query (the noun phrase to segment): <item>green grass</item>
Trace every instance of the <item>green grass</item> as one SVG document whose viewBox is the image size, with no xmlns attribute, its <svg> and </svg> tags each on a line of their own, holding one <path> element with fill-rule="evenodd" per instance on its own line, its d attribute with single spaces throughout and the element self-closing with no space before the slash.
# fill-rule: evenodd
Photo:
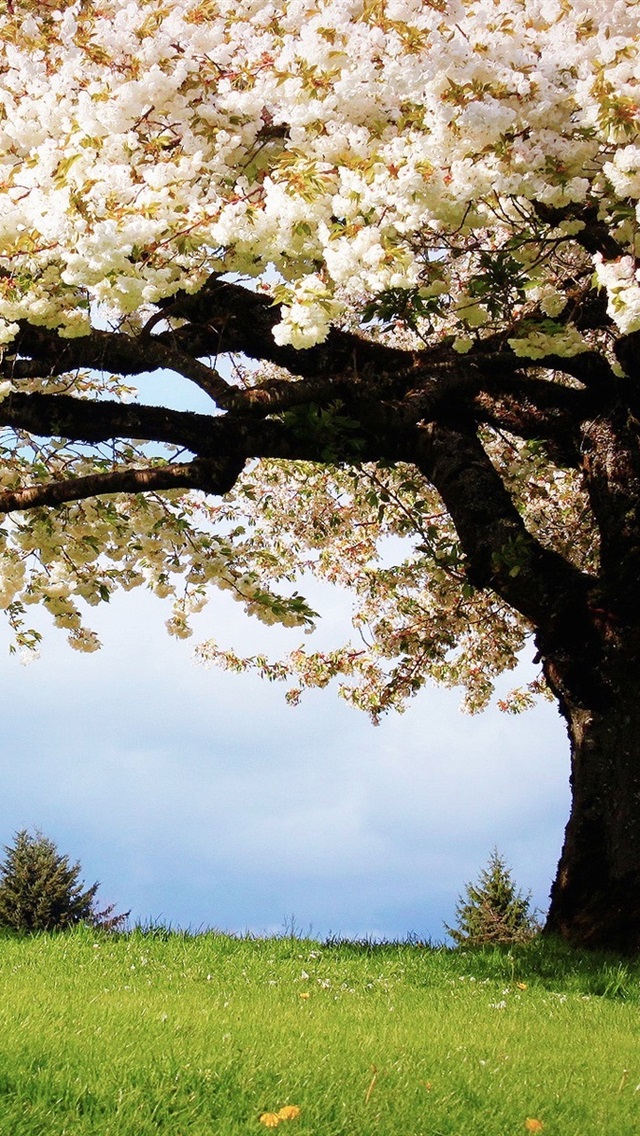
<svg viewBox="0 0 640 1136">
<path fill-rule="evenodd" d="M 524 948 L 465 952 L 423 948 L 416 944 L 322 944 L 293 938 L 250 941 L 214 933 L 192 936 L 152 931 L 101 937 L 83 928 L 67 935 L 0 939 L 0 1136 L 148 1136 L 231 1136 L 268 1132 L 258 1118 L 289 1103 L 301 1107 L 299 1118 L 281 1123 L 277 1131 L 289 1136 L 523 1136 L 528 1118 L 544 1123 L 543 1136 L 636 1136 L 640 1130 L 640 966 L 602 957 L 579 958 L 554 944 L 537 941 Z"/>
</svg>

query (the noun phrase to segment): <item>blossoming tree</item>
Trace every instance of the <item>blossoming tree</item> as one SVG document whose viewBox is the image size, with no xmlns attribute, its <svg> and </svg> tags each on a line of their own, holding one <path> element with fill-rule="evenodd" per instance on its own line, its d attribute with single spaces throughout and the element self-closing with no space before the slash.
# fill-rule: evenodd
<svg viewBox="0 0 640 1136">
<path fill-rule="evenodd" d="M 402 702 L 428 679 L 465 686 L 472 710 L 486 704 L 495 674 L 512 666 L 527 637 L 534 637 L 542 678 L 511 698 L 516 709 L 543 688 L 558 700 L 571 740 L 573 805 L 546 926 L 577 944 L 640 947 L 640 260 L 640 5 L 631 0 L 100 0 L 12 0 L 0 17 L 0 508 L 2 512 L 0 597 L 21 646 L 34 645 L 25 606 L 40 601 L 82 651 L 98 646 L 81 610 L 142 583 L 175 602 L 168 629 L 181 636 L 214 585 L 228 589 L 263 621 L 305 626 L 314 616 L 294 586 L 302 569 L 353 588 L 355 640 L 325 655 L 297 649 L 286 660 L 240 659 L 212 642 L 199 647 L 203 657 L 294 679 L 290 697 L 339 675 L 344 695 L 375 715 Z M 194 383 L 212 400 L 209 415 L 143 404 L 135 398 L 135 375 L 163 369 L 173 373 L 177 392 Z"/>
</svg>

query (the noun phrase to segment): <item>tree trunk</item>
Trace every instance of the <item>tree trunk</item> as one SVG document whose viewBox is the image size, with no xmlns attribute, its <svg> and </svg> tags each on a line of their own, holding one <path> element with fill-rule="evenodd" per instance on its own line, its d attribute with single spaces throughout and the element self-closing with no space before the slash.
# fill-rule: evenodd
<svg viewBox="0 0 640 1136">
<path fill-rule="evenodd" d="M 614 667 L 606 667 L 605 695 L 597 708 L 574 704 L 564 696 L 560 699 L 561 711 L 566 719 L 571 745 L 572 808 L 556 879 L 551 890 L 551 904 L 544 932 L 555 933 L 579 947 L 608 949 L 628 954 L 640 951 L 640 669 L 637 652 L 632 650 L 622 666 L 619 654 Z"/>
</svg>

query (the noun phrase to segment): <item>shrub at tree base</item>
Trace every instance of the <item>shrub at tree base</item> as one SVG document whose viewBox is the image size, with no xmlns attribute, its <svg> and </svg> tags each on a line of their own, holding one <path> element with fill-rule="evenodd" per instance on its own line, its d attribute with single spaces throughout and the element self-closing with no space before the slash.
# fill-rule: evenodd
<svg viewBox="0 0 640 1136">
<path fill-rule="evenodd" d="M 98 882 L 86 889 L 80 878 L 80 863 L 71 864 L 67 856 L 60 854 L 54 842 L 38 831 L 31 835 L 26 829 L 17 832 L 12 845 L 5 846 L 5 859 L 0 868 L 0 924 L 21 932 L 61 930 L 82 922 L 109 930 L 116 929 L 124 923 L 128 915 L 114 915 L 113 904 L 102 911 L 96 911 L 95 904 Z"/>
<path fill-rule="evenodd" d="M 447 931 L 457 944 L 477 945 L 524 942 L 535 934 L 538 928 L 530 910 L 530 895 L 524 896 L 517 890 L 509 869 L 495 848 L 487 865 L 481 872 L 477 884 L 467 884 L 465 888 L 466 899 L 461 897 L 456 908 L 457 928 L 446 927 Z"/>
</svg>

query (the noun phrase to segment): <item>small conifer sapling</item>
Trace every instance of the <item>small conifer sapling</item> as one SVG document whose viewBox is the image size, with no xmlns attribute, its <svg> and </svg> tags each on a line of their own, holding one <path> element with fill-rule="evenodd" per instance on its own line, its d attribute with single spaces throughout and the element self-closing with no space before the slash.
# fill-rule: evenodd
<svg viewBox="0 0 640 1136">
<path fill-rule="evenodd" d="M 116 916 L 112 905 L 101 912 L 96 910 L 95 901 L 99 883 L 86 887 L 80 877 L 81 868 L 79 863 L 71 863 L 68 856 L 60 854 L 54 842 L 37 830 L 33 834 L 24 829 L 15 834 L 13 843 L 4 847 L 5 859 L 0 865 L 0 924 L 21 932 L 62 930 L 82 922 L 106 929 L 118 929 L 126 919 L 126 915 Z"/>
<path fill-rule="evenodd" d="M 518 890 L 503 857 L 494 849 L 485 868 L 481 872 L 476 884 L 466 884 L 464 895 L 460 897 L 456 909 L 456 928 L 444 926 L 456 944 L 473 946 L 489 944 L 510 944 L 527 941 L 537 932 L 537 923 L 530 910 L 530 894 L 524 895 Z"/>
</svg>

